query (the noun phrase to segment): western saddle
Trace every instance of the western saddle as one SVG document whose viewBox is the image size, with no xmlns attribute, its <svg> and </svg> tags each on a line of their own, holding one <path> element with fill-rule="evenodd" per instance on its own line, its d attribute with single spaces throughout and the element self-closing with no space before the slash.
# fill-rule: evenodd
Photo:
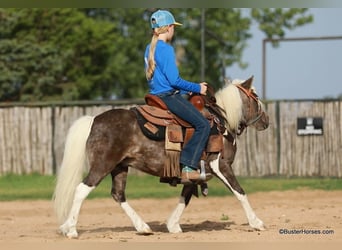
<svg viewBox="0 0 342 250">
<path fill-rule="evenodd" d="M 163 178 L 178 178 L 180 175 L 179 159 L 182 146 L 185 145 L 194 133 L 194 129 L 192 125 L 170 112 L 164 102 L 157 96 L 148 93 L 145 97 L 145 105 L 140 105 L 135 108 L 147 121 L 143 126 L 152 133 L 157 133 L 159 129 L 158 126 L 163 126 L 166 128 L 165 133 L 165 144 L 166 156 L 163 175 Z M 209 138 L 206 149 L 204 150 L 202 158 L 205 158 L 207 153 L 217 152 L 221 152 L 223 148 L 223 142 L 222 135 L 224 131 L 224 126 L 216 116 L 215 114 L 210 113 L 207 107 L 211 105 L 202 95 L 192 95 L 189 100 L 208 120 L 212 128 L 216 126 L 215 132 L 209 136 Z M 183 135 L 183 130 L 185 130 L 185 135 Z"/>
</svg>

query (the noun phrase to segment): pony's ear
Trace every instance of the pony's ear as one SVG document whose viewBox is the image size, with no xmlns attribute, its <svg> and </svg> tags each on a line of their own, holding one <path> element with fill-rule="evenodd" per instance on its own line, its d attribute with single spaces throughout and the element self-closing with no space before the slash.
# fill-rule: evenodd
<svg viewBox="0 0 342 250">
<path fill-rule="evenodd" d="M 253 74 L 251 77 L 246 80 L 242 83 L 241 82 L 241 86 L 247 90 L 250 90 L 251 89 L 254 77 Z"/>
</svg>

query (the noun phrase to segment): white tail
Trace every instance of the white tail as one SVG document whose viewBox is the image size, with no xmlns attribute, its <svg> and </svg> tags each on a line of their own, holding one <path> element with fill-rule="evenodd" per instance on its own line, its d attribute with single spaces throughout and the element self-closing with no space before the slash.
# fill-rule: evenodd
<svg viewBox="0 0 342 250">
<path fill-rule="evenodd" d="M 70 128 L 67 135 L 65 145 L 64 154 L 61 166 L 58 172 L 57 177 L 56 185 L 53 197 L 54 203 L 54 207 L 57 218 L 60 223 L 63 223 L 67 217 L 72 204 L 76 186 L 82 181 L 82 176 L 87 166 L 85 147 L 86 149 L 86 142 L 90 132 L 94 117 L 90 116 L 83 116 L 74 122 Z"/>
</svg>

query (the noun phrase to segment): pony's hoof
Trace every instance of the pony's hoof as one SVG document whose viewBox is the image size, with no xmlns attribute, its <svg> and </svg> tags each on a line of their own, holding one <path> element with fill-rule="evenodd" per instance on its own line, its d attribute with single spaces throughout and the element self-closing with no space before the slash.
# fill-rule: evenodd
<svg viewBox="0 0 342 250">
<path fill-rule="evenodd" d="M 145 228 L 142 230 L 138 230 L 137 234 L 140 235 L 145 235 L 145 236 L 149 235 L 153 235 L 154 234 L 152 230 L 148 227 L 146 228 Z"/>
<path fill-rule="evenodd" d="M 58 232 L 63 235 L 70 239 L 74 238 L 78 238 L 78 234 L 76 230 L 77 229 L 71 229 L 69 228 L 65 225 L 61 225 L 59 228 Z"/>
<path fill-rule="evenodd" d="M 250 223 L 250 226 L 255 229 L 261 231 L 265 231 L 266 229 L 266 228 L 264 224 L 261 220 L 257 218 L 253 223 Z"/>
<path fill-rule="evenodd" d="M 70 239 L 78 238 L 78 234 L 76 230 L 71 232 L 70 232 L 65 235 Z"/>
<path fill-rule="evenodd" d="M 267 228 L 262 222 L 262 225 L 257 228 L 256 229 L 260 231 L 264 231 L 268 229 Z"/>
<path fill-rule="evenodd" d="M 137 232 L 138 235 L 149 236 L 147 235 L 151 235 L 155 234 L 151 231 L 149 232 Z"/>
<path fill-rule="evenodd" d="M 202 195 L 206 197 L 207 196 L 208 196 L 209 191 L 208 186 L 206 182 L 205 182 L 200 185 L 201 189 L 201 191 Z"/>
<path fill-rule="evenodd" d="M 169 233 L 177 234 L 178 233 L 182 233 L 183 232 L 181 228 L 180 227 L 178 228 L 169 229 Z"/>
<path fill-rule="evenodd" d="M 171 233 L 182 233 L 182 230 L 179 224 L 169 225 L 168 223 L 167 228 L 170 234 Z"/>
</svg>

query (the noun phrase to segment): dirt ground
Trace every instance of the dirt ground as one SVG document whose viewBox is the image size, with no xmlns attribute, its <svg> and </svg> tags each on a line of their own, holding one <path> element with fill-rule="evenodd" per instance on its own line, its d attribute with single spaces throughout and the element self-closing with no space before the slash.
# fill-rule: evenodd
<svg viewBox="0 0 342 250">
<path fill-rule="evenodd" d="M 248 195 L 251 204 L 259 218 L 263 220 L 267 227 L 267 231 L 255 231 L 250 228 L 239 201 L 233 195 L 224 198 L 210 197 L 194 198 L 186 209 L 181 219 L 181 226 L 184 233 L 172 234 L 167 232 L 165 221 L 176 206 L 178 198 L 161 200 L 149 199 L 129 200 L 130 204 L 150 226 L 154 234 L 146 236 L 137 234 L 130 221 L 118 205 L 111 198 L 105 199 L 86 200 L 82 207 L 78 225 L 79 238 L 71 240 L 57 234 L 57 224 L 50 201 L 22 201 L 0 202 L 0 245 L 12 242 L 26 243 L 63 242 L 161 242 L 286 242 L 294 241 L 303 242 L 335 242 L 342 243 L 342 191 L 298 190 L 295 191 L 256 193 Z M 299 234 L 281 234 L 281 232 L 292 229 L 301 230 Z M 313 234 L 311 230 L 321 230 Z M 324 235 L 323 232 L 330 232 Z"/>
</svg>

